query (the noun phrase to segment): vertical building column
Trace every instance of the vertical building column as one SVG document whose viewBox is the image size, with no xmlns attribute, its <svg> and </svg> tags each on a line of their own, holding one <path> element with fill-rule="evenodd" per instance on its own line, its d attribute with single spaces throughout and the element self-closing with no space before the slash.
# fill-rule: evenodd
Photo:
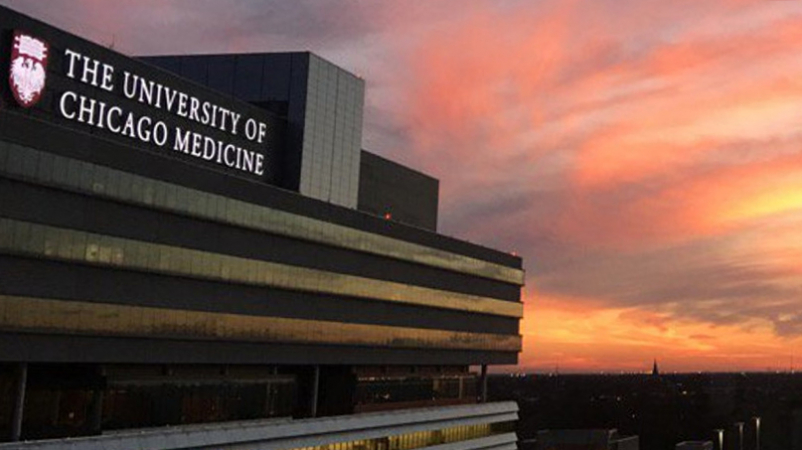
<svg viewBox="0 0 802 450">
<path fill-rule="evenodd" d="M 312 375 L 310 396 L 309 413 L 309 417 L 317 417 L 318 399 L 319 395 L 320 373 L 320 366 L 314 366 Z"/>
<path fill-rule="evenodd" d="M 21 435 L 24 409 L 27 380 L 28 368 L 28 364 L 23 362 L 18 365 L 17 372 L 17 379 L 14 408 L 12 419 L 11 435 L 10 437 L 12 442 L 16 442 L 21 439 Z"/>
<path fill-rule="evenodd" d="M 479 399 L 480 403 L 487 403 L 487 364 L 481 364 L 480 387 L 480 394 Z"/>
<path fill-rule="evenodd" d="M 753 422 L 754 422 L 755 432 L 755 450 L 760 450 L 760 422 L 761 418 L 756 416 L 752 418 Z"/>
<path fill-rule="evenodd" d="M 737 450 L 744 450 L 744 422 L 734 422 L 734 430 L 736 435 L 737 443 Z"/>
<path fill-rule="evenodd" d="M 716 440 L 716 446 L 714 450 L 724 450 L 724 429 L 715 429 L 713 430 Z"/>
<path fill-rule="evenodd" d="M 102 416 L 104 393 L 103 389 L 96 389 L 93 393 L 92 402 L 91 400 L 89 415 L 89 424 L 90 430 L 94 433 L 100 434 L 102 426 Z"/>
</svg>

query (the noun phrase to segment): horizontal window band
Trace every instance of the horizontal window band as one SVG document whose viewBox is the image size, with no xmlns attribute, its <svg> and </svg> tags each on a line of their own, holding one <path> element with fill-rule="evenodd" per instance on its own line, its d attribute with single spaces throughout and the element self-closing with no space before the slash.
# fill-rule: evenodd
<svg viewBox="0 0 802 450">
<path fill-rule="evenodd" d="M 521 351 L 521 336 L 460 332 L 283 318 L 147 307 L 9 296 L 0 296 L 0 328 L 10 331 L 42 333 L 55 333 L 183 339 L 221 340 L 298 344 L 327 344 L 397 348 L 422 348 L 466 350 Z"/>
<path fill-rule="evenodd" d="M 518 352 L 512 351 L 390 348 L 313 344 L 287 344 L 241 341 L 170 339 L 153 339 L 146 337 L 116 337 L 78 334 L 17 332 L 0 330 L 0 362 L 85 363 L 130 364 L 233 364 L 342 365 L 374 365 L 379 361 L 388 365 L 516 365 Z"/>
<path fill-rule="evenodd" d="M 135 270 L 261 286 L 270 286 L 284 289 L 331 294 L 487 314 L 520 318 L 523 314 L 523 304 L 459 293 L 287 265 L 146 242 L 8 219 L 0 217 L 0 250 L 9 253 L 58 260 L 63 260 L 131 270 Z"/>
<path fill-rule="evenodd" d="M 201 311 L 380 325 L 484 333 L 518 335 L 520 327 L 519 318 L 474 313 L 409 304 L 395 303 L 317 293 L 297 291 L 184 277 L 161 275 L 143 271 L 127 270 L 84 264 L 64 264 L 63 262 L 22 256 L 0 255 L 1 293 L 5 295 L 120 304 L 124 305 L 190 309 Z M 190 299 L 177 304 L 176 298 Z"/>
<path fill-rule="evenodd" d="M 17 220 L 166 245 L 186 248 L 319 270 L 394 282 L 514 302 L 520 302 L 521 290 L 520 286 L 375 255 L 230 225 L 120 202 L 29 182 L 0 177 L 0 216 Z"/>
<path fill-rule="evenodd" d="M 524 271 L 501 265 L 328 222 L 249 203 L 132 174 L 122 171 L 5 142 L 0 142 L 0 174 L 46 185 L 129 203 L 290 237 L 387 257 L 523 286 Z"/>
</svg>

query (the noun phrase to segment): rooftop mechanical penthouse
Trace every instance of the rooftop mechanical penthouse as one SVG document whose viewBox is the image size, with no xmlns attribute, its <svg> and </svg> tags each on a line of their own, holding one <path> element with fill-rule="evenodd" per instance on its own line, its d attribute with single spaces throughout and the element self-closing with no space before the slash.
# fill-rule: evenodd
<svg viewBox="0 0 802 450">
<path fill-rule="evenodd" d="M 254 448 L 336 450 L 513 449 L 516 404 L 484 402 L 487 365 L 516 363 L 520 348 L 522 261 L 516 256 L 437 234 L 438 180 L 361 149 L 365 81 L 309 52 L 131 58 L 0 7 L 0 69 L 9 80 L 0 84 L 0 443 L 0 448 L 150 448 Z"/>
</svg>

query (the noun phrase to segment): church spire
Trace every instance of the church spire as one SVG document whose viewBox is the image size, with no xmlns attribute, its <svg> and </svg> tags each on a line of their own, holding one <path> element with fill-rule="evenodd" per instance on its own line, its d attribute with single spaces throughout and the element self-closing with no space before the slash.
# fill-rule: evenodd
<svg viewBox="0 0 802 450">
<path fill-rule="evenodd" d="M 657 363 L 656 359 L 654 359 L 653 367 L 652 372 L 652 376 L 659 376 L 658 364 Z"/>
</svg>

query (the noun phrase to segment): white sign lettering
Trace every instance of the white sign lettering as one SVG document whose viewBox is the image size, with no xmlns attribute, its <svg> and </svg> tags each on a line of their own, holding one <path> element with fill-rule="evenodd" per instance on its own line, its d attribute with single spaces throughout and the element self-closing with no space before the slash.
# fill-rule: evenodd
<svg viewBox="0 0 802 450">
<path fill-rule="evenodd" d="M 58 110 L 62 117 L 90 126 L 178 152 L 234 169 L 261 176 L 265 171 L 265 163 L 263 154 L 193 131 L 176 126 L 170 128 L 167 123 L 147 115 L 140 115 L 122 108 L 68 89 L 61 94 L 58 101 Z M 260 144 L 264 143 L 267 136 L 267 127 L 265 123 L 209 101 L 124 70 L 122 71 L 121 94 L 127 99 L 190 121 Z M 116 71 L 114 66 L 67 48 L 64 53 L 66 77 L 108 92 L 114 92 Z"/>
</svg>

